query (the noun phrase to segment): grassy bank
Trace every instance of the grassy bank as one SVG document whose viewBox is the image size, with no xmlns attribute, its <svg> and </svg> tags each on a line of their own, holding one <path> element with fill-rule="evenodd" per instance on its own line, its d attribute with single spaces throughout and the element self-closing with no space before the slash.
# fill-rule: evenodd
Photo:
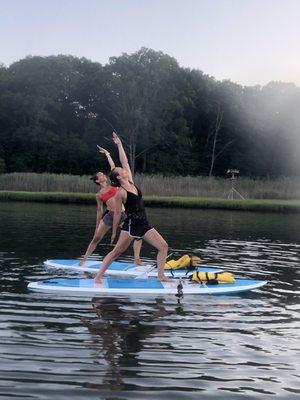
<svg viewBox="0 0 300 400">
<path fill-rule="evenodd" d="M 241 211 L 260 211 L 271 212 L 294 213 L 300 213 L 300 200 L 246 200 L 231 200 L 215 198 L 203 198 L 171 196 L 164 197 L 162 196 L 144 196 L 145 204 L 150 207 L 175 207 L 182 208 L 205 209 L 240 210 Z M 0 191 L 0 201 L 31 201 L 36 202 L 59 203 L 91 204 L 95 205 L 95 195 L 88 193 L 71 193 L 49 192 L 33 192 L 11 191 Z"/>
<path fill-rule="evenodd" d="M 214 209 L 222 209 L 254 211 L 291 212 L 300 212 L 300 188 L 299 179 L 293 178 L 282 178 L 274 180 L 262 179 L 238 178 L 236 187 L 247 200 L 227 200 L 231 185 L 230 180 L 223 178 L 193 177 L 171 177 L 144 175 L 135 175 L 135 183 L 142 188 L 146 204 L 153 207 L 170 207 Z M 90 204 L 95 204 L 95 193 L 98 187 L 90 181 L 88 176 L 80 176 L 49 174 L 22 173 L 0 174 L 0 201 L 27 201 Z"/>
<path fill-rule="evenodd" d="M 194 177 L 189 176 L 185 177 L 166 177 L 159 175 L 141 175 L 137 174 L 135 177 L 136 184 L 141 187 L 144 195 L 169 196 L 212 198 L 219 198 L 226 199 L 229 193 L 231 185 L 230 180 L 224 178 Z M 0 175 L 0 190 L 11 191 L 38 192 L 87 193 L 96 193 L 97 187 L 89 180 L 89 176 L 81 176 L 50 174 L 45 173 L 41 174 L 31 173 L 13 173 Z M 241 178 L 236 181 L 236 186 L 239 192 L 247 199 L 276 199 L 293 200 L 300 199 L 300 179 L 296 178 L 260 179 Z"/>
</svg>

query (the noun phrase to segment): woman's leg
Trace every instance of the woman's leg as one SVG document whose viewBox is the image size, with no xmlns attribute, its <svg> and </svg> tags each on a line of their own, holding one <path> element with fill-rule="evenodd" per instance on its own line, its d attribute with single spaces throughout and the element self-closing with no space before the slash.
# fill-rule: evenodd
<svg viewBox="0 0 300 400">
<path fill-rule="evenodd" d="M 136 265 L 143 265 L 142 261 L 141 263 L 140 255 L 142 244 L 142 239 L 137 240 L 136 238 L 133 243 L 134 255 L 134 260 Z"/>
<path fill-rule="evenodd" d="M 99 270 L 94 280 L 95 280 L 96 283 L 100 283 L 103 276 L 106 270 L 113 261 L 117 258 L 128 248 L 131 243 L 133 239 L 133 238 L 123 231 L 121 231 L 118 241 L 116 245 L 113 250 L 104 257 L 101 268 Z"/>
<path fill-rule="evenodd" d="M 92 240 L 89 245 L 83 258 L 79 264 L 80 267 L 84 266 L 85 263 L 88 258 L 94 251 L 98 244 L 102 239 L 107 232 L 111 229 L 111 227 L 107 225 L 101 220 L 99 225 L 96 231 Z"/>
<path fill-rule="evenodd" d="M 164 268 L 166 261 L 168 250 L 168 244 L 163 238 L 155 229 L 150 229 L 143 237 L 143 239 L 158 250 L 157 257 L 157 261 L 158 273 L 157 278 L 158 280 L 167 281 L 171 281 L 168 277 L 164 275 Z"/>
</svg>

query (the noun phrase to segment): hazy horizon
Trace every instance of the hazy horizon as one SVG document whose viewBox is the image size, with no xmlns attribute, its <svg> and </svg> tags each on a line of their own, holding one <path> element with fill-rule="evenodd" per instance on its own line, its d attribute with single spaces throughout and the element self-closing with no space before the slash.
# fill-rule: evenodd
<svg viewBox="0 0 300 400">
<path fill-rule="evenodd" d="M 81 0 L 54 0 L 50 2 L 41 2 L 37 0 L 0 0 L 1 9 L 0 22 L 0 32 L 2 39 L 0 46 L 0 62 L 7 66 L 27 56 L 45 56 L 63 54 L 86 58 L 105 65 L 111 56 L 119 56 L 123 53 L 132 53 L 144 47 L 163 52 L 175 58 L 182 67 L 198 69 L 218 80 L 227 79 L 245 86 L 264 85 L 272 81 L 291 82 L 300 87 L 300 61 L 298 49 L 300 4 L 297 0 L 289 0 L 284 3 L 280 0 L 217 0 L 213 1 L 201 0 L 165 0 L 161 2 L 157 0 L 127 0 L 123 1 L 89 0 L 85 3 Z"/>
</svg>

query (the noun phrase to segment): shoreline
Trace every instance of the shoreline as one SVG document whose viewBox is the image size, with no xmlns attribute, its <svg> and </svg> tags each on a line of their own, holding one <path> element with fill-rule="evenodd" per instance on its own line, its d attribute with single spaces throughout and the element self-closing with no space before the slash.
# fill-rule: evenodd
<svg viewBox="0 0 300 400">
<path fill-rule="evenodd" d="M 236 199 L 232 200 L 220 198 L 191 197 L 175 196 L 144 196 L 144 202 L 147 207 L 162 207 L 201 209 L 214 209 L 236 211 L 276 212 L 285 213 L 300 213 L 300 200 L 249 199 L 245 200 Z M 78 204 L 96 205 L 95 198 L 95 194 L 89 193 L 48 192 L 5 191 L 1 189 L 0 194 L 0 201 L 11 201 L 38 202 L 47 203 Z"/>
</svg>

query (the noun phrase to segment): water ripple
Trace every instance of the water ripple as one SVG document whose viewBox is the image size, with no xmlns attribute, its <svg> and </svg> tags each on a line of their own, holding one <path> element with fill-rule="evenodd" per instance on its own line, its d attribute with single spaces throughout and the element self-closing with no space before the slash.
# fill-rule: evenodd
<svg viewBox="0 0 300 400">
<path fill-rule="evenodd" d="M 217 235 L 220 218 L 228 219 L 228 215 L 217 214 L 214 229 L 211 215 L 200 211 L 191 216 L 183 210 L 181 217 L 173 215 L 178 224 L 188 222 L 195 233 L 196 215 L 200 228 L 210 216 L 211 238 L 194 233 L 187 238 L 187 230 L 171 243 L 174 248 L 201 254 L 207 265 L 217 265 L 229 270 L 239 277 L 268 279 L 268 285 L 258 291 L 238 296 L 186 296 L 179 304 L 175 297 L 147 298 L 130 296 L 83 299 L 30 292 L 26 288 L 28 281 L 61 276 L 74 276 L 74 273 L 43 269 L 42 262 L 50 254 L 31 255 L 31 247 L 23 248 L 23 241 L 11 249 L 7 238 L 2 239 L 7 250 L 0 253 L 1 290 L 0 299 L 0 398 L 7 399 L 109 399 L 205 399 L 219 398 L 231 400 L 274 398 L 293 400 L 300 396 L 299 339 L 299 264 L 300 244 L 266 237 L 266 230 L 256 220 L 256 226 L 265 233 L 241 237 L 247 223 L 233 214 L 230 220 L 231 234 L 225 239 Z M 64 241 L 64 228 L 68 233 L 68 239 L 73 244 L 78 242 L 77 232 L 72 236 L 74 221 L 83 226 L 87 208 L 72 208 L 49 207 L 58 219 L 63 217 L 65 222 L 56 233 L 55 239 L 47 251 L 52 254 L 59 241 Z M 173 218 L 165 225 L 160 213 L 156 211 L 165 235 L 174 231 Z M 148 259 L 153 256 L 152 250 L 144 250 Z M 25 226 L 24 231 L 34 236 L 30 227 Z M 45 235 L 51 241 L 48 226 Z M 238 233 L 232 234 L 235 225 Z"/>
</svg>

